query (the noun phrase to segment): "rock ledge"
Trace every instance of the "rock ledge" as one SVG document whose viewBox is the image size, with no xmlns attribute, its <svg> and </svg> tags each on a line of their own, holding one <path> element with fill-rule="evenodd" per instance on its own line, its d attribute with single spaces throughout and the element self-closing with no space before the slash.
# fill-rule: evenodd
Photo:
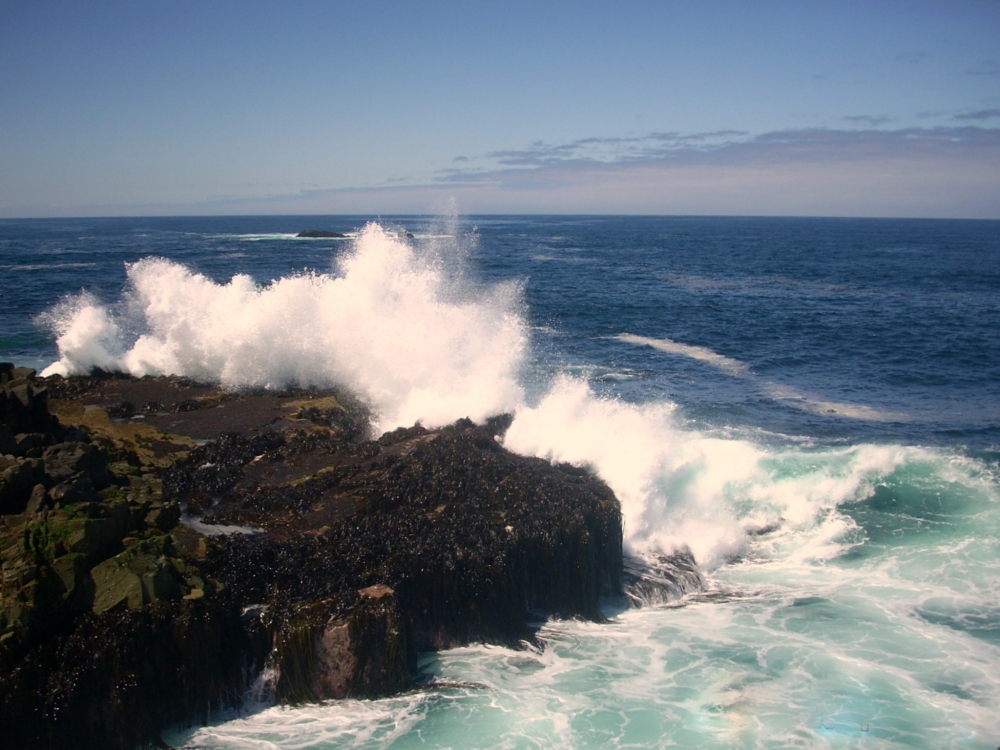
<svg viewBox="0 0 1000 750">
<path fill-rule="evenodd" d="M 101 372 L 90 378 L 39 378 L 31 371 L 0 363 L 0 556 L 4 570 L 0 606 L 0 736 L 4 747 L 131 748 L 155 741 L 169 724 L 207 721 L 209 710 L 236 705 L 259 674 L 274 674 L 270 687 L 277 702 L 296 703 L 351 696 L 377 697 L 411 688 L 417 652 L 479 641 L 515 645 L 533 637 L 528 623 L 540 615 L 602 620 L 598 598 L 622 592 L 622 533 L 619 503 L 605 484 L 580 469 L 512 455 L 497 442 L 511 420 L 501 415 L 480 426 L 464 419 L 437 431 L 417 425 L 370 439 L 365 405 L 343 390 L 234 394 L 181 378 L 129 378 Z M 181 519 L 200 518 L 200 529 L 241 526 L 246 533 L 205 536 Z"/>
</svg>

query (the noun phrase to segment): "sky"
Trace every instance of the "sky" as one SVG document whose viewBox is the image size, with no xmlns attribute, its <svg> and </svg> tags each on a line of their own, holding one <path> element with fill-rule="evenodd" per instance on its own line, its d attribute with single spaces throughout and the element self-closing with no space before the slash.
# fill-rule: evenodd
<svg viewBox="0 0 1000 750">
<path fill-rule="evenodd" d="M 252 0 L 150 0 L 121 2 L 0 0 L 0 217 L 167 215 L 402 213 L 538 213 L 864 216 L 1000 218 L 1000 0 L 889 1 L 743 0 L 495 3 L 379 0 L 275 3 Z"/>
</svg>

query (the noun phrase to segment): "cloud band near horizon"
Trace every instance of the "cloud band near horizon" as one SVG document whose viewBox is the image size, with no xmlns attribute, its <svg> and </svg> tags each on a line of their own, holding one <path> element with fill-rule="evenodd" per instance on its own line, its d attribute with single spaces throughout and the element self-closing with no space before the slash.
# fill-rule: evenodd
<svg viewBox="0 0 1000 750">
<path fill-rule="evenodd" d="M 1000 219 L 1000 128 L 965 125 L 953 127 L 848 130 L 818 129 L 777 131 L 755 135 L 729 130 L 692 134 L 658 133 L 622 138 L 590 137 L 562 144 L 535 143 L 523 149 L 492 152 L 483 156 L 457 155 L 454 167 L 438 171 L 429 179 L 373 186 L 319 188 L 281 194 L 217 197 L 184 204 L 136 204 L 116 206 L 63 206 L 21 215 L 108 215 L 342 213 L 363 214 L 434 213 L 453 198 L 462 213 L 542 213 L 862 216 Z M 1000 116 L 1000 110 L 984 110 L 954 119 L 983 121 Z M 16 216 L 17 207 L 2 207 L 3 215 Z"/>
</svg>

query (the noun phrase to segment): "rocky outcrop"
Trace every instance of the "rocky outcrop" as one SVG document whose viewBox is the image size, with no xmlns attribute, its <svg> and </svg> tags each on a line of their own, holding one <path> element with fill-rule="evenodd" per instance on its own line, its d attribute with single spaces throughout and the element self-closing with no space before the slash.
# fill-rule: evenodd
<svg viewBox="0 0 1000 750">
<path fill-rule="evenodd" d="M 0 745 L 14 747 L 136 747 L 173 722 L 205 721 L 209 710 L 237 703 L 257 675 L 271 675 L 274 700 L 287 703 L 395 694 L 410 687 L 418 651 L 479 641 L 515 645 L 533 637 L 528 622 L 546 615 L 600 620 L 599 597 L 622 592 L 622 536 L 619 504 L 607 486 L 583 470 L 512 455 L 497 442 L 511 419 L 499 416 L 480 426 L 465 419 L 438 431 L 415 426 L 371 439 L 365 406 L 345 391 L 233 394 L 178 378 L 134 379 L 98 373 L 92 378 L 47 379 L 0 368 L 22 395 L 5 396 L 2 418 L 17 451 L 0 458 L 2 593 L 0 600 Z M 200 522 L 180 523 L 182 510 Z M 213 535 L 213 528 L 244 532 Z"/>
<path fill-rule="evenodd" d="M 306 229 L 300 232 L 295 236 L 299 238 L 339 238 L 337 239 L 347 238 L 347 235 L 341 233 L 325 230 Z"/>
<path fill-rule="evenodd" d="M 322 607 L 313 613 L 299 611 L 296 616 L 287 620 L 275 636 L 274 663 L 278 677 L 275 692 L 278 702 L 294 704 L 350 697 L 373 698 L 400 692 L 409 688 L 416 663 L 416 654 L 394 590 L 383 584 L 358 590 L 356 603 L 345 613 L 325 618 Z M 308 614 L 321 614 L 319 618 L 310 618 Z"/>
</svg>

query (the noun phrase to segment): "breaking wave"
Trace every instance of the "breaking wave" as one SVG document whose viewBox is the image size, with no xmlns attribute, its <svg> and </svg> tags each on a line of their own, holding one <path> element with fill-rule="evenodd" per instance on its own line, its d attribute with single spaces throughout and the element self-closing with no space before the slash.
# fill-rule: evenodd
<svg viewBox="0 0 1000 750">
<path fill-rule="evenodd" d="M 646 556 L 687 549 L 708 569 L 745 552 L 751 539 L 759 555 L 766 546 L 785 558 L 826 559 L 842 552 L 856 526 L 838 507 L 871 495 L 877 482 L 914 458 L 913 451 L 893 445 L 814 449 L 797 445 L 781 449 L 762 447 L 751 440 L 699 432 L 681 423 L 671 402 L 631 404 L 593 394 L 586 379 L 563 374 L 530 390 L 543 396 L 530 404 L 522 377 L 529 354 L 529 336 L 520 284 L 475 285 L 464 272 L 462 247 L 452 237 L 415 243 L 374 223 L 367 225 L 338 260 L 334 272 L 293 275 L 262 285 L 242 274 L 220 284 L 175 262 L 152 257 L 127 266 L 128 283 L 120 302 L 107 306 L 88 293 L 67 299 L 47 314 L 61 357 L 42 374 L 83 374 L 97 368 L 140 375 L 178 374 L 232 388 L 346 385 L 372 403 L 381 431 L 420 422 L 433 428 L 466 416 L 477 421 L 508 410 L 516 415 L 503 443 L 514 452 L 590 467 L 610 485 L 622 503 L 625 539 L 630 552 Z M 738 377 L 752 377 L 743 363 L 700 347 L 622 334 L 617 339 L 698 359 Z"/>
<path fill-rule="evenodd" d="M 222 285 L 169 260 L 149 258 L 127 266 L 128 286 L 121 303 L 109 308 L 87 293 L 65 301 L 46 316 L 57 337 L 60 358 L 42 374 L 84 374 L 96 368 L 122 371 L 136 376 L 174 374 L 219 383 L 228 388 L 346 385 L 367 397 L 379 416 L 379 428 L 390 429 L 420 420 L 433 427 L 463 416 L 479 419 L 515 408 L 523 398 L 517 376 L 528 345 L 518 285 L 509 284 L 474 290 L 433 246 L 424 253 L 375 224 L 368 224 L 338 263 L 335 274 L 301 274 L 258 286 L 249 276 L 238 275 Z"/>
</svg>

